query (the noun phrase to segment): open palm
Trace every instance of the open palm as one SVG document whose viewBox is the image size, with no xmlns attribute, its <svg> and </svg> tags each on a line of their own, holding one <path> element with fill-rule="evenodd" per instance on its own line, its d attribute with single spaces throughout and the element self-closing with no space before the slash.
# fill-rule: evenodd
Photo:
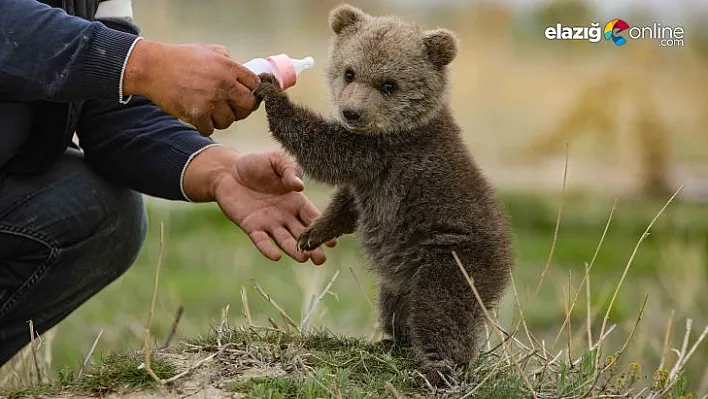
<svg viewBox="0 0 708 399">
<path fill-rule="evenodd" d="M 268 259 L 277 260 L 281 257 L 281 249 L 298 262 L 304 262 L 310 259 L 317 265 L 324 263 L 326 258 L 323 250 L 319 248 L 309 252 L 301 252 L 297 250 L 297 238 L 313 220 L 319 216 L 319 211 L 302 192 L 304 185 L 300 178 L 301 172 L 297 164 L 291 159 L 281 152 L 247 154 L 240 157 L 231 170 L 229 177 L 222 179 L 216 191 L 216 200 L 224 214 L 246 232 L 257 247 Z M 328 246 L 333 246 L 335 242 L 329 242 Z"/>
</svg>

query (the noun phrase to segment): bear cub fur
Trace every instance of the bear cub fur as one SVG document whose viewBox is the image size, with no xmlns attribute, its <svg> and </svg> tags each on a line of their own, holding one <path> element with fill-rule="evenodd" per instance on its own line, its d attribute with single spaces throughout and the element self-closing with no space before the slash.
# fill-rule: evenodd
<svg viewBox="0 0 708 399">
<path fill-rule="evenodd" d="M 445 29 L 426 30 L 393 16 L 372 16 L 344 3 L 330 12 L 329 24 L 334 33 L 326 73 L 336 114 L 331 120 L 291 102 L 273 75 L 263 74 L 255 95 L 264 102 L 271 134 L 299 163 L 308 176 L 337 188 L 330 203 L 320 217 L 298 238 L 300 250 L 311 250 L 338 236 L 357 231 L 371 267 L 377 275 L 380 324 L 396 345 L 412 346 L 422 357 L 422 372 L 431 383 L 439 385 L 456 365 L 464 365 L 474 360 L 479 349 L 484 316 L 474 294 L 459 267 L 453 252 L 472 278 L 486 308 L 494 307 L 505 290 L 512 266 L 511 245 L 506 218 L 494 196 L 494 192 L 466 149 L 447 99 L 448 66 L 457 54 L 457 36 Z"/>
</svg>

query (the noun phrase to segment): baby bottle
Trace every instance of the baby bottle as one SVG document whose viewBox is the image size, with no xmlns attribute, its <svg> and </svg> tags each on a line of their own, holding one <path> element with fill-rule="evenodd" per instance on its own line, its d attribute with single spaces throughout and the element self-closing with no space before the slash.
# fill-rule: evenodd
<svg viewBox="0 0 708 399">
<path fill-rule="evenodd" d="M 272 73 L 278 80 L 282 88 L 287 89 L 295 84 L 299 75 L 304 69 L 311 68 L 314 64 L 314 60 L 311 56 L 301 59 L 293 59 L 283 53 L 265 58 L 256 58 L 242 65 L 257 75 L 263 73 Z"/>
</svg>

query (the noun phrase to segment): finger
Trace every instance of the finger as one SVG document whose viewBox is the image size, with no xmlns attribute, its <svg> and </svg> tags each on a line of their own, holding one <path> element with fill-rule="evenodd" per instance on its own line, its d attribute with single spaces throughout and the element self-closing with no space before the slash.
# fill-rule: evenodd
<svg viewBox="0 0 708 399">
<path fill-rule="evenodd" d="M 201 117 L 197 119 L 196 118 L 190 122 L 198 131 L 202 136 L 210 136 L 214 131 L 214 127 L 212 121 L 210 117 Z"/>
<path fill-rule="evenodd" d="M 241 84 L 237 84 L 229 91 L 227 99 L 230 103 L 231 107 L 235 110 L 241 110 L 251 112 L 257 107 L 258 101 L 252 92 L 245 86 Z"/>
<path fill-rule="evenodd" d="M 267 258 L 274 261 L 278 261 L 281 257 L 281 253 L 277 246 L 273 243 L 267 233 L 263 231 L 254 231 L 256 232 L 249 233 L 249 237 L 262 254 Z"/>
<path fill-rule="evenodd" d="M 219 45 L 213 44 L 211 45 L 206 45 L 204 46 L 211 50 L 224 56 L 229 57 L 229 52 L 228 48 L 222 45 Z"/>
<path fill-rule="evenodd" d="M 279 247 L 295 260 L 301 263 L 307 262 L 308 258 L 308 254 L 305 252 L 301 252 L 297 250 L 297 242 L 295 238 L 288 230 L 283 227 L 278 227 L 271 233 Z"/>
<path fill-rule="evenodd" d="M 326 260 L 326 256 L 324 250 L 321 248 L 317 248 L 309 252 L 310 258 L 312 260 L 313 264 L 318 265 L 318 266 L 324 264 Z"/>
<path fill-rule="evenodd" d="M 300 209 L 298 214 L 304 225 L 308 226 L 320 215 L 320 211 L 308 200 L 303 205 Z"/>
<path fill-rule="evenodd" d="M 287 224 L 288 229 L 294 237 L 299 238 L 306 229 L 304 225 L 300 221 L 296 220 L 290 220 Z M 312 261 L 315 265 L 319 265 L 323 264 L 326 260 L 326 256 L 324 252 L 321 248 L 317 248 L 309 252 L 309 256 Z M 336 242 L 336 239 L 328 241 L 327 243 Z"/>
<path fill-rule="evenodd" d="M 300 220 L 299 220 L 294 217 L 293 217 L 286 221 L 286 226 L 291 235 L 297 239 L 302 235 L 306 228 L 307 227 L 303 225 Z"/>
<path fill-rule="evenodd" d="M 248 110 L 237 108 L 232 108 L 233 111 L 235 116 L 235 121 L 237 121 L 242 120 L 246 118 L 253 112 L 252 110 Z"/>
<path fill-rule="evenodd" d="M 302 168 L 296 161 L 296 160 L 287 154 L 282 152 L 280 152 L 281 156 L 285 159 L 285 161 L 288 165 L 289 166 L 293 168 L 297 177 L 302 178 L 304 173 Z"/>
<path fill-rule="evenodd" d="M 250 92 L 256 89 L 260 83 L 260 77 L 245 67 L 235 62 L 235 75 L 238 81 L 249 89 Z"/>
<path fill-rule="evenodd" d="M 212 115 L 212 119 L 213 125 L 215 129 L 226 129 L 235 121 L 235 117 L 234 113 L 230 107 L 227 103 L 222 103 L 215 109 Z"/>
<path fill-rule="evenodd" d="M 301 222 L 297 220 L 291 220 L 287 223 L 287 227 L 294 237 L 299 238 L 305 230 L 305 226 Z M 322 265 L 326 260 L 326 254 L 322 248 L 316 248 L 308 253 L 310 258 L 315 265 Z M 336 241 L 335 239 L 331 241 Z"/>
<path fill-rule="evenodd" d="M 332 248 L 336 246 L 338 242 L 338 240 L 337 239 L 333 239 L 326 242 L 325 243 L 326 246 Z"/>
<path fill-rule="evenodd" d="M 304 184 L 299 177 L 302 173 L 298 164 L 296 163 L 289 157 L 280 152 L 273 152 L 268 155 L 273 169 L 280 178 L 286 188 L 297 192 L 304 190 Z"/>
</svg>

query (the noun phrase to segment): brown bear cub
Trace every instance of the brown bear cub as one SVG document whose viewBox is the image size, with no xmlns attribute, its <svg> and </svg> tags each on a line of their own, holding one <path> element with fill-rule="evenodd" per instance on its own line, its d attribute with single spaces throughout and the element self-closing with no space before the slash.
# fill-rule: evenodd
<svg viewBox="0 0 708 399">
<path fill-rule="evenodd" d="M 378 278 L 381 325 L 397 345 L 413 346 L 423 359 L 423 373 L 431 383 L 440 384 L 454 366 L 470 363 L 478 353 L 484 317 L 479 304 L 453 256 L 453 250 L 472 278 L 486 307 L 493 307 L 502 295 L 508 281 L 512 264 L 511 245 L 505 217 L 489 184 L 467 151 L 447 100 L 447 67 L 457 54 L 457 38 L 446 29 L 425 30 L 394 17 L 373 17 L 350 5 L 340 5 L 330 13 L 330 24 L 334 34 L 326 72 L 337 116 L 330 120 L 290 101 L 272 75 L 263 74 L 255 95 L 264 101 L 272 136 L 299 162 L 306 174 L 319 181 L 337 187 L 332 200 L 321 216 L 299 237 L 299 249 L 311 250 L 336 237 L 357 231 L 371 266 Z"/>
</svg>

